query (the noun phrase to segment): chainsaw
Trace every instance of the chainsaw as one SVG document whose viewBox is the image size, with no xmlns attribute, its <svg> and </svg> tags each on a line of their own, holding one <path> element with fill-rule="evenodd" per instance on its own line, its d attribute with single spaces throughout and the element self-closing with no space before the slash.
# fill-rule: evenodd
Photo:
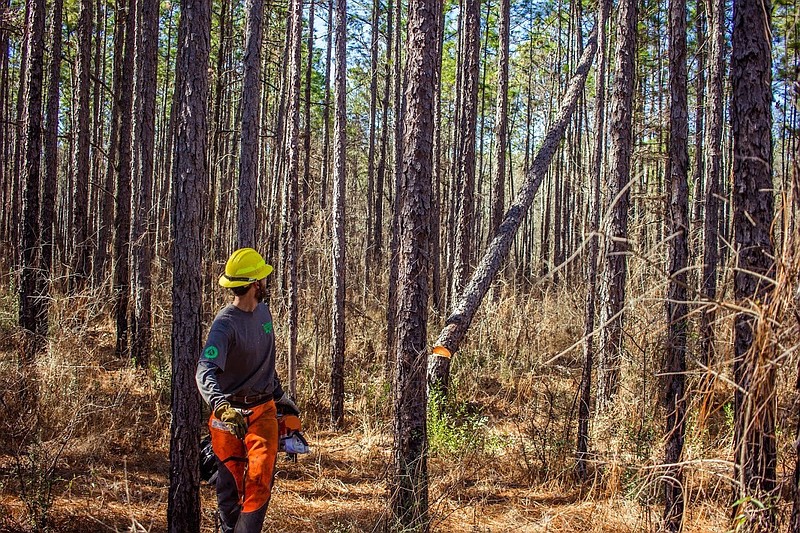
<svg viewBox="0 0 800 533">
<path fill-rule="evenodd" d="M 310 449 L 308 443 L 303 434 L 301 421 L 298 415 L 284 410 L 279 404 L 277 415 L 279 442 L 279 452 L 285 452 L 290 461 L 297 462 L 297 455 L 309 453 Z M 201 479 L 211 485 L 215 484 L 217 476 L 218 466 L 216 457 L 213 451 L 210 435 L 206 435 L 200 441 L 200 471 Z"/>
</svg>

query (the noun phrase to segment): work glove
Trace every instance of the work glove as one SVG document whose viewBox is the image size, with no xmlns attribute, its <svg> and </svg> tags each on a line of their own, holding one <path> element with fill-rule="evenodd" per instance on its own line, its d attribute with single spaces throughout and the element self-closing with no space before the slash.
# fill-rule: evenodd
<svg viewBox="0 0 800 533">
<path fill-rule="evenodd" d="M 280 398 L 276 400 L 276 407 L 278 406 L 282 407 L 284 411 L 294 415 L 299 416 L 300 412 L 299 408 L 297 406 L 288 395 L 284 393 Z"/>
<path fill-rule="evenodd" d="M 241 411 L 234 408 L 227 402 L 221 402 L 214 411 L 215 417 L 227 424 L 233 434 L 240 439 L 244 439 L 247 429 L 247 423 Z M 250 411 L 245 411 L 245 414 L 250 414 Z"/>
</svg>

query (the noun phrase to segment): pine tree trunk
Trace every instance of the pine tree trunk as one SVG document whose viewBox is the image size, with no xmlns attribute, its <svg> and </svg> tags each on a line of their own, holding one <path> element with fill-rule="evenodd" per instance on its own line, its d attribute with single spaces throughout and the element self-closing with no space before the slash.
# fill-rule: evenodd
<svg viewBox="0 0 800 533">
<path fill-rule="evenodd" d="M 78 56 L 76 64 L 77 100 L 77 120 L 75 149 L 73 162 L 72 237 L 73 243 L 72 270 L 70 285 L 71 291 L 79 291 L 84 288 L 90 272 L 88 212 L 88 197 L 89 187 L 88 180 L 90 169 L 89 153 L 90 129 L 90 110 L 89 97 L 91 85 L 90 77 L 91 63 L 91 45 L 93 10 L 93 0 L 81 0 L 78 24 Z"/>
<path fill-rule="evenodd" d="M 433 132 L 435 118 L 433 114 L 438 32 L 437 26 L 442 5 L 439 0 L 410 0 L 408 4 L 408 26 L 406 75 L 408 82 L 405 94 L 406 115 L 404 121 L 400 227 L 400 246 L 398 259 L 397 342 L 394 388 L 394 420 L 393 471 L 390 489 L 390 503 L 393 523 L 388 526 L 394 530 L 425 532 L 429 531 L 428 493 L 425 367 L 429 291 L 428 278 L 430 263 L 429 251 Z"/>
<path fill-rule="evenodd" d="M 203 258 L 202 231 L 203 196 L 206 172 L 206 154 L 208 78 L 210 39 L 210 1 L 182 1 L 178 40 L 179 55 L 176 66 L 175 145 L 173 175 L 174 200 L 172 219 L 173 254 L 172 309 L 172 416 L 170 443 L 170 484 L 167 515 L 168 530 L 172 533 L 199 533 L 201 516 L 198 471 L 201 404 L 195 381 L 196 362 L 202 346 L 201 310 L 202 306 L 202 283 L 200 266 Z"/>
<path fill-rule="evenodd" d="M 665 462 L 667 470 L 664 477 L 665 499 L 664 526 L 670 532 L 680 532 L 683 519 L 684 500 L 683 487 L 683 473 L 680 464 L 684 443 L 686 410 L 685 383 L 688 318 L 687 298 L 689 254 L 688 244 L 690 233 L 688 186 L 688 112 L 686 46 L 686 0 L 669 0 L 669 66 L 670 112 L 669 147 L 667 183 L 669 208 L 667 214 L 669 241 L 669 281 L 666 298 L 667 335 L 666 358 L 664 368 L 666 377 L 665 388 L 666 418 L 665 437 Z"/>
<path fill-rule="evenodd" d="M 736 315 L 733 371 L 736 384 L 740 387 L 735 390 L 735 478 L 739 483 L 739 497 L 750 496 L 768 505 L 767 511 L 757 511 L 745 503 L 738 509 L 748 514 L 748 528 L 753 531 L 773 531 L 775 526 L 775 511 L 770 504 L 776 488 L 775 395 L 775 372 L 769 370 L 770 361 L 763 361 L 760 350 L 751 350 L 755 337 L 759 310 L 770 297 L 774 272 L 774 249 L 771 232 L 774 210 L 772 179 L 770 18 L 771 2 L 748 2 L 736 0 L 734 4 L 734 20 L 731 63 L 732 99 L 731 114 L 733 138 L 733 176 L 734 240 L 738 263 L 734 272 L 734 295 L 740 306 L 753 309 Z"/>
<path fill-rule="evenodd" d="M 611 139 L 608 192 L 610 214 L 606 216 L 610 221 L 605 257 L 606 267 L 603 271 L 601 321 L 601 363 L 598 374 L 597 406 L 599 411 L 604 411 L 610 406 L 619 386 L 620 366 L 624 347 L 623 338 L 623 311 L 625 303 L 625 287 L 627 275 L 629 186 L 631 179 L 630 165 L 632 141 L 631 137 L 635 66 L 637 6 L 635 0 L 621 0 L 619 5 L 616 41 L 614 82 L 610 92 L 610 123 L 609 128 Z"/>
<path fill-rule="evenodd" d="M 41 191 L 40 219 L 41 227 L 41 250 L 40 267 L 43 278 L 42 291 L 43 298 L 39 334 L 46 337 L 48 330 L 48 318 L 49 298 L 52 275 L 56 194 L 58 187 L 58 124 L 59 120 L 60 78 L 62 44 L 63 0 L 54 0 L 52 4 L 51 39 L 50 56 L 47 70 L 48 86 L 43 144 L 45 173 Z"/>
<path fill-rule="evenodd" d="M 9 160 L 9 156 L 11 141 L 11 129 L 12 117 L 9 117 L 11 84 L 9 74 L 9 66 L 10 42 L 8 29 L 0 27 L 0 182 L 3 182 L 0 186 L 0 239 L 3 243 L 3 247 L 0 251 L 0 255 L 3 259 L 1 265 L 5 271 L 13 269 L 12 261 L 8 263 L 8 257 L 11 253 L 11 198 L 13 178 L 11 172 L 13 166 Z M 3 0 L 2 5 L 5 10 L 9 10 L 9 0 Z M 5 247 L 8 242 L 9 248 Z"/>
<path fill-rule="evenodd" d="M 122 106 L 121 100 L 124 68 L 126 12 L 123 0 L 118 0 L 116 5 L 114 37 L 114 59 L 112 88 L 111 123 L 104 185 L 99 192 L 100 198 L 99 212 L 97 216 L 96 238 L 93 267 L 93 282 L 96 287 L 105 284 L 109 261 L 112 255 L 109 251 L 109 242 L 112 238 L 115 198 L 114 191 L 116 178 L 118 173 Z"/>
<path fill-rule="evenodd" d="M 20 223 L 22 212 L 22 175 L 24 171 L 25 143 L 26 142 L 24 129 L 27 75 L 29 50 L 27 45 L 29 30 L 28 20 L 30 15 L 31 3 L 25 2 L 25 14 L 21 56 L 16 97 L 16 112 L 14 142 L 13 167 L 11 186 L 11 213 L 10 222 L 11 226 L 12 268 L 16 269 L 20 267 L 21 257 L 20 243 L 22 238 L 20 232 L 22 228 Z"/>
<path fill-rule="evenodd" d="M 441 80 L 442 74 L 442 56 L 444 33 L 444 14 L 440 11 L 437 23 L 437 49 L 436 53 L 437 59 L 435 75 L 434 98 L 434 147 L 432 198 L 430 247 L 432 279 L 431 291 L 432 307 L 437 314 L 443 311 L 441 279 L 441 262 L 442 258 L 441 239 L 441 230 L 442 196 L 441 192 L 442 188 L 443 176 L 441 161 L 442 151 L 442 133 L 441 129 L 442 117 L 441 108 L 442 104 L 441 91 L 442 84 Z"/>
<path fill-rule="evenodd" d="M 303 178 L 302 183 L 303 187 L 302 200 L 302 227 L 304 230 L 308 227 L 309 221 L 309 211 L 312 207 L 309 202 L 310 196 L 311 172 L 311 99 L 312 75 L 314 59 L 314 50 L 315 34 L 314 30 L 315 16 L 315 0 L 309 1 L 309 11 L 308 20 L 309 30 L 307 44 L 307 59 L 305 75 L 305 86 L 304 109 L 305 125 L 303 137 L 304 147 L 304 151 Z"/>
<path fill-rule="evenodd" d="M 382 99 L 380 151 L 376 174 L 376 182 L 373 232 L 374 242 L 372 262 L 378 266 L 383 256 L 383 200 L 385 188 L 389 131 L 389 110 L 392 78 L 391 74 L 392 56 L 393 15 L 392 11 L 393 5 L 392 0 L 388 0 L 386 12 L 387 18 L 387 28 L 386 32 L 387 40 L 386 56 L 384 66 L 384 83 Z"/>
<path fill-rule="evenodd" d="M 133 304 L 131 312 L 131 356 L 139 367 L 148 368 L 151 359 L 152 319 L 152 303 L 151 296 L 153 244 L 154 231 L 152 213 L 154 165 L 156 88 L 158 60 L 157 52 L 159 8 L 159 0 L 138 0 L 140 29 L 136 55 L 137 65 L 137 90 L 135 94 L 135 104 L 138 141 L 134 144 L 138 154 L 136 159 L 135 178 L 136 185 L 133 197 L 133 214 L 131 231 L 132 287 Z"/>
<path fill-rule="evenodd" d="M 44 65 L 45 15 L 45 0 L 30 1 L 26 22 L 27 36 L 24 46 L 28 51 L 24 103 L 24 164 L 22 168 L 22 182 L 25 186 L 22 207 L 21 275 L 19 290 L 19 323 L 25 336 L 22 344 L 19 362 L 25 375 L 26 389 L 22 399 L 24 407 L 35 409 L 37 395 L 32 371 L 24 370 L 33 366 L 37 354 L 44 346 L 43 339 L 39 336 L 44 309 L 42 296 L 44 281 L 39 269 L 41 249 L 40 232 L 40 201 L 42 118 L 42 84 Z"/>
<path fill-rule="evenodd" d="M 241 145 L 239 169 L 237 243 L 237 248 L 256 246 L 256 190 L 259 147 L 259 102 L 261 98 L 261 83 L 260 79 L 263 5 L 261 0 L 248 0 L 246 7 L 246 24 L 243 66 L 244 70 L 241 106 L 242 119 L 241 124 Z"/>
<path fill-rule="evenodd" d="M 502 221 L 505 205 L 505 189 L 506 155 L 508 124 L 508 89 L 509 67 L 509 44 L 510 0 L 501 0 L 500 8 L 499 29 L 497 95 L 495 130 L 496 145 L 495 170 L 492 191 L 491 222 L 490 226 L 492 235 L 497 231 Z"/>
<path fill-rule="evenodd" d="M 364 291 L 363 298 L 365 303 L 369 288 L 372 283 L 373 269 L 372 258 L 374 257 L 375 239 L 374 209 L 376 200 L 375 185 L 376 163 L 375 158 L 377 119 L 378 55 L 380 0 L 373 0 L 371 32 L 370 59 L 369 120 L 367 164 L 367 179 L 366 242 L 364 248 Z"/>
<path fill-rule="evenodd" d="M 391 369 L 390 361 L 395 357 L 396 349 L 397 305 L 397 286 L 399 273 L 398 258 L 400 244 L 399 231 L 401 180 L 400 180 L 403 151 L 403 135 L 404 103 L 402 89 L 404 81 L 401 69 L 402 57 L 402 0 L 396 0 L 394 19 L 396 23 L 394 37 L 394 43 L 395 56 L 393 77 L 394 85 L 394 162 L 392 204 L 392 230 L 388 262 L 389 268 L 387 307 L 387 376 Z"/>
<path fill-rule="evenodd" d="M 474 240 L 474 208 L 476 157 L 475 145 L 476 139 L 480 39 L 480 13 L 478 0 L 465 0 L 463 17 L 464 25 L 464 52 L 462 58 L 462 106 L 458 128 L 459 134 L 457 188 L 456 194 L 458 205 L 455 223 L 454 252 L 454 264 L 451 281 L 451 309 L 455 308 L 457 300 L 461 295 L 471 271 L 471 247 Z M 442 400 L 447 396 L 449 388 L 450 358 L 445 357 L 432 358 L 428 374 L 430 383 L 438 389 L 435 398 Z"/>
<path fill-rule="evenodd" d="M 323 111 L 323 127 L 324 131 L 323 135 L 322 164 L 322 170 L 320 184 L 320 208 L 324 211 L 327 207 L 327 196 L 330 153 L 330 101 L 331 97 L 330 78 L 331 53 L 333 38 L 333 0 L 328 0 L 328 34 L 326 48 L 325 77 L 325 97 Z"/>
<path fill-rule="evenodd" d="M 459 206 L 456 222 L 455 247 L 456 251 L 452 282 L 453 287 L 451 295 L 455 297 L 461 293 L 470 274 L 471 248 L 474 241 L 473 220 L 475 212 L 474 205 L 476 167 L 476 139 L 480 38 L 480 2 L 476 0 L 465 0 L 464 9 L 464 50 L 462 67 L 463 71 L 463 105 L 460 115 L 459 128 L 458 191 Z"/>
<path fill-rule="evenodd" d="M 116 174 L 117 178 L 115 202 L 114 233 L 114 310 L 116 322 L 116 355 L 122 356 L 128 353 L 128 324 L 127 319 L 130 290 L 130 239 L 131 201 L 131 173 L 133 160 L 132 147 L 132 125 L 133 77 L 129 75 L 122 75 L 119 90 L 120 122 L 119 133 L 119 163 Z M 125 47 L 123 63 L 123 73 L 130 73 L 134 72 L 135 25 L 137 0 L 127 0 L 125 24 Z"/>
<path fill-rule="evenodd" d="M 693 187 L 691 232 L 690 243 L 690 254 L 691 262 L 695 263 L 700 254 L 705 198 L 704 194 L 705 184 L 704 152 L 703 148 L 705 113 L 705 79 L 707 42 L 705 27 L 705 0 L 699 0 L 697 4 L 697 12 L 695 26 L 695 34 L 698 48 L 696 52 L 697 69 L 696 80 L 696 97 L 695 112 L 694 143 L 695 147 L 693 169 L 691 182 Z"/>
<path fill-rule="evenodd" d="M 592 184 L 592 195 L 589 218 L 591 235 L 588 240 L 586 258 L 587 278 L 588 282 L 584 323 L 584 365 L 581 379 L 579 405 L 576 459 L 576 474 L 580 480 L 588 479 L 589 443 L 589 432 L 592 372 L 595 353 L 594 333 L 596 308 L 599 246 L 600 206 L 604 143 L 605 137 L 605 91 L 607 74 L 606 51 L 607 44 L 606 33 L 606 26 L 611 6 L 611 0 L 601 0 L 597 17 L 598 38 L 597 54 L 598 58 L 595 114 L 594 157 L 591 170 Z"/>
<path fill-rule="evenodd" d="M 724 0 L 706 0 L 710 49 L 708 56 L 708 68 L 706 110 L 707 117 L 704 134 L 706 147 L 705 162 L 705 196 L 703 238 L 703 263 L 701 292 L 704 298 L 712 302 L 716 298 L 717 282 L 719 212 L 719 186 L 721 173 L 723 112 L 724 35 Z M 713 324 L 715 320 L 716 309 L 713 303 L 704 307 L 701 314 L 701 360 L 706 365 L 710 365 L 715 358 L 714 340 L 715 336 Z"/>
<path fill-rule="evenodd" d="M 297 351 L 299 290 L 297 277 L 299 248 L 299 193 L 298 189 L 299 173 L 299 108 L 301 69 L 302 0 L 291 0 L 291 46 L 289 56 L 289 79 L 287 113 L 288 120 L 287 135 L 287 170 L 286 174 L 287 198 L 286 206 L 287 214 L 286 266 L 288 281 L 287 285 L 289 308 L 288 388 L 292 397 L 296 397 L 297 375 Z"/>
<path fill-rule="evenodd" d="M 334 132 L 334 147 L 333 160 L 334 166 L 332 208 L 332 255 L 333 293 L 332 320 L 331 409 L 331 424 L 336 428 L 342 428 L 344 420 L 344 375 L 345 307 L 346 288 L 345 284 L 346 258 L 345 228 L 346 140 L 346 73 L 347 5 L 346 0 L 336 0 L 335 49 L 336 66 L 335 73 L 335 88 L 336 106 Z"/>
</svg>

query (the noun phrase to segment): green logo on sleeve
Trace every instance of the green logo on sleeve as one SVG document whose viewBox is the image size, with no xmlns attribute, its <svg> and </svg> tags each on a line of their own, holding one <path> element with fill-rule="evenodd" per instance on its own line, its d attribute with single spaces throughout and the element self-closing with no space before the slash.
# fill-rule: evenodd
<svg viewBox="0 0 800 533">
<path fill-rule="evenodd" d="M 272 333 L 273 329 L 273 327 L 272 322 L 268 322 L 263 324 L 262 325 L 265 333 L 268 334 Z"/>
<path fill-rule="evenodd" d="M 210 359 L 216 359 L 218 356 L 218 350 L 215 346 L 211 345 L 205 349 L 203 354 L 205 358 Z"/>
</svg>

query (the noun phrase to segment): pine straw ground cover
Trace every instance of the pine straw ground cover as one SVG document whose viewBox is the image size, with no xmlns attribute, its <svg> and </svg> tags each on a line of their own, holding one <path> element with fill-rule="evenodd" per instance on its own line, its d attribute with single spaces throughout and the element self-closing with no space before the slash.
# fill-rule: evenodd
<svg viewBox="0 0 800 533">
<path fill-rule="evenodd" d="M 661 340 L 661 304 L 645 295 L 634 302 L 630 320 L 632 349 L 625 363 L 622 389 L 614 413 L 596 419 L 593 426 L 594 480 L 581 485 L 572 476 L 577 391 L 581 369 L 580 348 L 568 349 L 581 337 L 582 290 L 555 292 L 543 290 L 529 298 L 499 299 L 477 316 L 468 345 L 453 359 L 453 396 L 442 413 L 433 413 L 428 423 L 431 452 L 429 464 L 432 530 L 444 532 L 626 532 L 657 531 L 662 511 L 658 465 L 662 454 L 663 414 L 658 406 L 658 351 Z M 166 531 L 170 412 L 166 332 L 159 330 L 154 363 L 147 374 L 114 357 L 113 325 L 105 312 L 77 301 L 57 300 L 51 315 L 57 331 L 37 365 L 39 392 L 38 431 L 31 431 L 31 414 L 20 412 L 16 392 L 20 387 L 15 355 L 18 339 L 13 296 L 0 294 L 0 397 L 3 414 L 0 430 L 0 531 L 28 531 L 46 525 L 53 531 Z M 383 361 L 368 342 L 381 334 L 362 334 L 356 317 L 347 349 L 347 428 L 339 433 L 327 429 L 326 359 L 306 340 L 299 398 L 312 451 L 295 463 L 279 459 L 278 476 L 264 531 L 289 532 L 383 532 L 391 454 L 391 421 Z M 729 384 L 717 379 L 708 395 L 693 394 L 687 428 L 685 483 L 687 502 L 685 532 L 730 530 L 732 428 Z M 793 469 L 792 437 L 795 425 L 792 362 L 779 378 L 779 477 L 785 487 Z M 213 531 L 214 489 L 202 486 L 203 531 Z M 790 497 L 786 490 L 777 505 L 783 521 L 788 513 Z M 169 322 L 161 315 L 155 321 L 161 329 Z"/>
</svg>

